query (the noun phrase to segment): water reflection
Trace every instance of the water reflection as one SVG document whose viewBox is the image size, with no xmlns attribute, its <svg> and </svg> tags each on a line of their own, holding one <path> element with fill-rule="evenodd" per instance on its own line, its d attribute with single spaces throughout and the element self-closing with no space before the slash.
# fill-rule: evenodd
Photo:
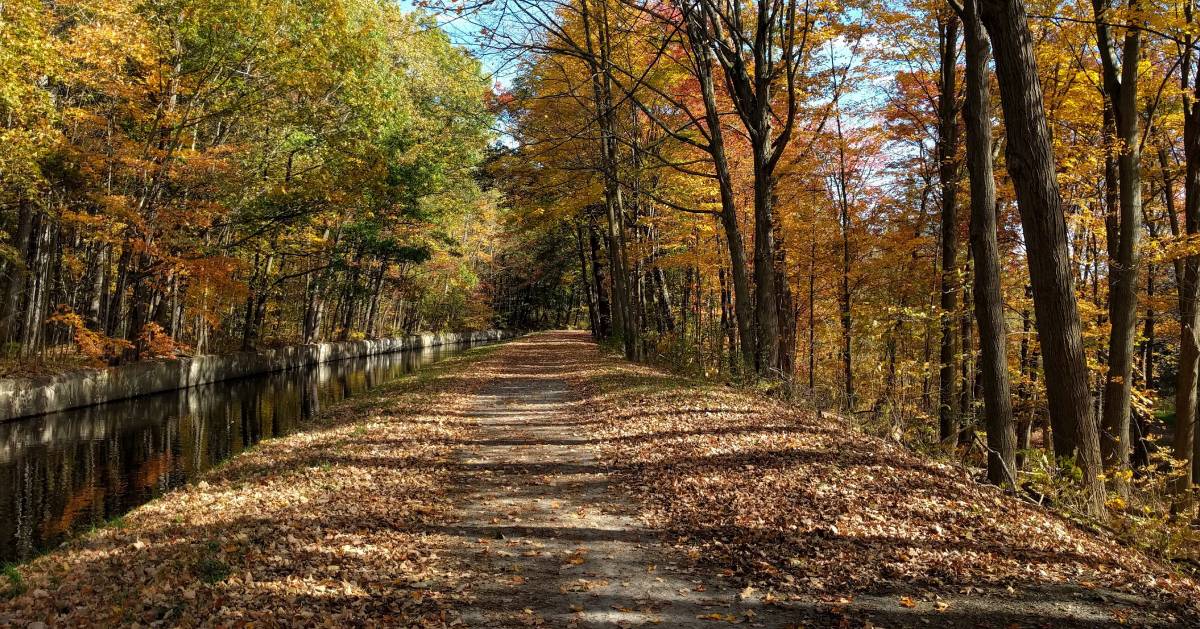
<svg viewBox="0 0 1200 629">
<path fill-rule="evenodd" d="M 463 349 L 461 345 L 416 350 L 344 360 L 296 370 L 222 382 L 0 424 L 0 562 L 18 561 L 61 542 L 73 533 L 107 521 L 174 488 L 260 440 L 289 433 L 327 405 L 375 387 Z"/>
</svg>

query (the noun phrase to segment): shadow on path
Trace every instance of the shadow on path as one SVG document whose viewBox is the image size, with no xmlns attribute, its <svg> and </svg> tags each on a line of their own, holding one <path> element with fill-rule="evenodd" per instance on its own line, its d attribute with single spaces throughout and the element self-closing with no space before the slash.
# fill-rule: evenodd
<svg viewBox="0 0 1200 629">
<path fill-rule="evenodd" d="M 766 558 L 791 543 L 770 529 L 729 531 L 716 527 L 669 531 L 653 528 L 639 517 L 643 507 L 617 484 L 651 468 L 661 468 L 649 478 L 669 476 L 674 467 L 716 471 L 753 465 L 760 472 L 776 466 L 832 462 L 834 453 L 808 449 L 772 450 L 769 457 L 751 451 L 683 460 L 665 459 L 655 463 L 607 465 L 596 457 L 595 446 L 613 439 L 598 432 L 587 403 L 569 384 L 573 375 L 601 360 L 581 333 L 544 333 L 511 344 L 482 366 L 492 378 L 462 413 L 479 424 L 473 437 L 457 444 L 457 460 L 448 463 L 459 522 L 427 529 L 450 538 L 449 552 L 478 575 L 471 591 L 476 601 L 463 615 L 470 626 L 625 627 L 635 626 L 712 627 L 735 622 L 757 627 L 834 626 L 1030 626 L 1087 627 L 1118 624 L 1112 611 L 1119 606 L 1136 609 L 1147 601 L 1131 595 L 1071 585 L 1056 586 L 1030 583 L 1016 589 L 988 586 L 957 593 L 942 592 L 914 609 L 897 603 L 901 596 L 921 596 L 913 587 L 885 582 L 847 596 L 817 591 L 774 598 L 734 577 L 731 570 L 724 576 L 695 551 L 697 538 L 755 540 Z M 733 426 L 683 431 L 655 431 L 616 439 L 647 448 L 676 439 L 717 437 L 750 433 L 820 433 L 823 429 L 769 424 L 751 427 Z M 882 459 L 876 452 L 837 454 L 849 473 L 877 473 L 891 468 L 930 474 L 930 492 L 938 474 L 921 465 Z M 911 546 L 913 541 L 879 537 L 838 539 L 829 546 L 846 553 Z M 1037 562 L 1070 558 L 1019 549 L 1020 540 L 1013 540 L 1013 555 Z M 946 543 L 927 539 L 924 550 L 939 551 Z M 698 400 L 681 412 L 708 413 Z M 646 411 L 635 406 L 621 412 L 626 420 Z M 755 411 L 718 409 L 727 415 L 749 415 Z"/>
</svg>

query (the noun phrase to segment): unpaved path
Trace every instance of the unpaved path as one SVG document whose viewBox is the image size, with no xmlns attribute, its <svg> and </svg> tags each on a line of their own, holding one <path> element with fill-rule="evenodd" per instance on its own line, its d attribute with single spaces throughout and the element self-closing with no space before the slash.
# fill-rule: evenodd
<svg viewBox="0 0 1200 629">
<path fill-rule="evenodd" d="M 622 627 L 655 624 L 670 627 L 712 627 L 716 623 L 753 620 L 755 626 L 782 627 L 791 625 L 782 610 L 766 609 L 756 600 L 743 600 L 735 586 L 721 577 L 702 576 L 691 558 L 662 543 L 661 534 L 636 518 L 628 498 L 609 484 L 609 471 L 595 459 L 581 400 L 557 374 L 552 353 L 536 348 L 505 348 L 505 354 L 522 353 L 524 360 L 508 360 L 493 381 L 476 394 L 470 415 L 479 425 L 478 439 L 464 447 L 457 482 L 471 490 L 458 502 L 462 520 L 446 530 L 466 542 L 458 548 L 459 557 L 487 578 L 474 586 L 475 605 L 464 611 L 464 620 L 474 626 Z"/>
<path fill-rule="evenodd" d="M 463 420 L 474 426 L 472 439 L 460 443 L 451 476 L 458 521 L 437 530 L 448 539 L 446 551 L 473 575 L 461 620 L 474 627 L 716 627 L 734 623 L 758 627 L 855 626 L 1082 626 L 1175 626 L 1178 620 L 1150 599 L 1074 583 L 1055 587 L 1033 584 L 945 589 L 934 594 L 883 581 L 868 590 L 795 592 L 777 597 L 745 584 L 734 572 L 705 565 L 693 550 L 696 539 L 675 530 L 673 539 L 637 515 L 647 510 L 626 488 L 632 470 L 621 461 L 607 466 L 598 455 L 607 442 L 593 400 L 583 398 L 569 383 L 603 362 L 582 333 L 544 333 L 509 344 L 479 366 L 476 375 L 490 379 L 464 405 Z M 632 418 L 650 410 L 629 406 L 623 413 Z M 762 557 L 772 557 L 782 550 L 765 546 Z M 822 573 L 821 580 L 837 581 L 839 575 Z M 928 599 L 911 603 L 907 593 Z"/>
</svg>

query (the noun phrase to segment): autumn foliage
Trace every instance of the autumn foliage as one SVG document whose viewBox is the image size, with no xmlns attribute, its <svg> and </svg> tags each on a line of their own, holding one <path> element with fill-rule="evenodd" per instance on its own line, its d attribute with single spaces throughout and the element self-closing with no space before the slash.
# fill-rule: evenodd
<svg viewBox="0 0 1200 629">
<path fill-rule="evenodd" d="M 148 3 L 123 0 L 15 1 L 0 7 L 5 42 L 0 57 L 0 128 L 5 150 L 0 159 L 0 338 L 8 358 L 60 355 L 66 346 L 105 362 L 191 351 L 202 352 L 430 330 L 489 326 L 490 311 L 468 308 L 483 288 L 479 274 L 489 252 L 478 245 L 493 228 L 494 201 L 477 186 L 474 172 L 490 138 L 489 89 L 477 61 L 455 46 L 428 16 L 404 12 L 386 3 L 355 0 Z"/>
<path fill-rule="evenodd" d="M 1166 552 L 1189 554 L 1180 512 L 1191 500 L 1191 481 L 1198 469 L 1193 430 L 1198 376 L 1196 232 L 1200 227 L 1200 118 L 1194 105 L 1198 77 L 1193 7 L 1187 3 L 1045 3 L 1014 0 L 878 3 L 571 0 L 556 4 L 552 15 L 511 0 L 479 39 L 494 54 L 514 53 L 519 69 L 502 104 L 516 146 L 492 167 L 514 210 L 509 220 L 522 234 L 510 256 L 538 247 L 567 253 L 537 259 L 549 271 L 533 312 L 563 312 L 585 303 L 590 327 L 633 359 L 668 362 L 689 373 L 752 384 L 857 419 L 859 424 L 937 457 L 953 457 L 1031 499 L 1104 520 Z M 540 32 L 537 46 L 511 34 Z"/>
</svg>

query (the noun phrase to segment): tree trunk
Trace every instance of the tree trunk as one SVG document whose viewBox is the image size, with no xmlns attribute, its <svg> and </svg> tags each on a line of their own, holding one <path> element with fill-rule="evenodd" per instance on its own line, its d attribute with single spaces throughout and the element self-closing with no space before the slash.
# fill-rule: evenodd
<svg viewBox="0 0 1200 629">
<path fill-rule="evenodd" d="M 774 274 L 776 279 L 774 302 L 777 308 L 779 332 L 778 339 L 778 374 L 790 389 L 794 377 L 797 327 L 797 315 L 793 300 L 787 260 L 787 252 L 784 242 L 782 221 L 780 217 L 776 216 L 773 223 L 773 230 L 775 234 Z"/>
<path fill-rule="evenodd" d="M 587 60 L 590 65 L 594 106 L 601 134 L 601 156 L 607 226 L 606 239 L 610 268 L 612 272 L 612 292 L 616 307 L 614 311 L 614 327 L 621 332 L 626 358 L 632 360 L 637 358 L 639 351 L 632 293 L 630 287 L 624 232 L 625 207 L 618 177 L 618 153 L 614 107 L 611 101 L 611 78 L 608 62 L 608 39 L 606 35 L 607 21 L 603 1 L 599 2 L 602 12 L 595 20 L 595 35 L 588 1 L 581 3 L 581 15 L 589 54 Z"/>
<path fill-rule="evenodd" d="M 655 266 L 650 273 L 654 291 L 655 300 L 658 305 L 658 315 L 665 332 L 673 332 L 675 329 L 675 323 L 670 304 L 670 295 L 664 271 L 661 267 Z"/>
<path fill-rule="evenodd" d="M 971 197 L 970 241 L 974 262 L 974 310 L 979 329 L 980 349 L 979 367 L 983 383 L 984 411 L 988 450 L 988 481 L 998 485 L 1015 485 L 1016 444 L 1007 359 L 1007 338 L 1001 280 L 1001 267 L 997 236 L 996 201 L 990 115 L 990 98 L 987 71 L 989 45 L 978 16 L 976 0 L 964 0 L 962 16 L 966 54 L 964 119 L 966 134 L 967 167 L 969 172 Z"/>
<path fill-rule="evenodd" d="M 1188 255 L 1182 262 L 1178 281 L 1181 336 L 1179 362 L 1176 389 L 1176 417 L 1173 444 L 1176 459 L 1191 461 L 1191 474 L 1184 474 L 1176 484 L 1179 500 L 1175 508 L 1182 509 L 1190 505 L 1190 489 L 1200 470 L 1200 457 L 1195 456 L 1195 426 L 1197 415 L 1197 383 L 1200 378 L 1200 340 L 1196 337 L 1200 328 L 1200 310 L 1197 306 L 1198 289 L 1200 285 L 1200 255 Z M 1200 108 L 1193 97 L 1200 91 L 1200 71 L 1193 78 L 1192 57 L 1189 40 L 1181 65 L 1182 87 L 1188 97 L 1184 99 L 1184 151 L 1185 155 L 1184 208 L 1184 230 L 1190 238 L 1200 233 Z M 1192 15 L 1189 9 L 1188 16 L 1190 23 Z"/>
<path fill-rule="evenodd" d="M 599 340 L 599 325 L 596 301 L 596 294 L 589 276 L 589 265 L 587 253 L 584 244 L 584 233 L 587 228 L 582 220 L 576 227 L 575 233 L 580 267 L 580 279 L 583 284 L 584 288 L 589 318 L 589 329 L 594 339 Z"/>
<path fill-rule="evenodd" d="M 706 60 L 714 56 L 723 71 L 727 92 L 742 123 L 751 147 L 753 174 L 755 309 L 757 357 L 758 374 L 773 377 L 784 375 L 780 358 L 780 300 L 776 297 L 785 294 L 787 287 L 780 287 L 776 266 L 778 262 L 774 212 L 777 163 L 791 137 L 797 108 L 796 72 L 804 54 L 795 47 L 805 45 L 810 24 L 809 5 L 802 7 L 803 17 L 797 15 L 798 3 L 794 0 L 773 3 L 762 0 L 745 6 L 737 3 L 683 3 L 684 10 L 688 11 L 689 35 L 700 43 L 701 56 Z M 730 34 L 744 23 L 752 24 L 753 36 L 743 40 L 746 33 Z M 743 21 L 743 10 L 755 12 L 756 18 Z M 787 112 L 776 111 L 777 101 L 784 103 Z M 781 122 L 779 129 L 773 128 L 776 120 Z M 787 85 L 778 85 L 782 77 Z"/>
<path fill-rule="evenodd" d="M 590 258 L 591 267 L 596 291 L 598 334 L 600 339 L 610 338 L 612 334 L 612 313 L 609 296 L 609 291 L 606 285 L 604 269 L 601 258 L 598 230 L 593 216 L 589 221 L 588 227 Z"/>
<path fill-rule="evenodd" d="M 959 317 L 959 373 L 958 394 L 959 406 L 958 410 L 959 442 L 970 442 L 974 429 L 975 380 L 974 375 L 974 321 L 971 311 L 973 303 L 971 285 L 965 278 L 971 275 L 973 267 L 973 257 L 968 249 L 964 273 L 964 279 L 961 289 L 963 311 Z"/>
<path fill-rule="evenodd" d="M 1101 451 L 1106 468 L 1121 470 L 1128 469 L 1131 438 L 1130 420 L 1133 360 L 1136 336 L 1138 275 L 1140 263 L 1140 236 L 1142 219 L 1139 116 L 1137 104 L 1137 86 L 1141 32 L 1139 28 L 1126 29 L 1119 75 L 1106 21 L 1108 12 L 1107 0 L 1093 0 L 1098 44 L 1102 64 L 1104 93 L 1113 113 L 1119 151 L 1117 162 L 1119 197 L 1119 216 L 1115 226 L 1116 242 L 1109 242 L 1109 320 L 1108 371 L 1105 383 L 1101 439 Z M 1131 0 L 1130 7 L 1136 9 L 1139 1 Z M 1124 483 L 1118 481 L 1118 488 L 1128 490 Z"/>
<path fill-rule="evenodd" d="M 21 298 L 29 274 L 28 261 L 31 247 L 34 221 L 34 211 L 30 204 L 22 200 L 17 205 L 17 228 L 12 238 L 12 246 L 16 257 L 10 262 L 6 262 L 2 268 L 3 273 L 0 277 L 0 286 L 3 290 L 0 297 L 0 342 L 17 341 L 20 336 L 20 327 L 23 317 L 20 308 Z"/>
<path fill-rule="evenodd" d="M 841 326 L 841 345 L 840 352 L 844 398 L 844 407 L 852 412 L 857 404 L 853 375 L 853 366 L 852 341 L 853 325 L 850 280 L 850 267 L 851 263 L 850 246 L 851 212 L 848 189 L 848 168 L 845 153 L 845 139 L 842 126 L 840 107 L 834 115 L 838 141 L 838 182 L 839 224 L 841 240 L 841 258 L 839 304 L 839 315 Z M 810 280 L 810 294 L 812 289 L 812 284 Z"/>
<path fill-rule="evenodd" d="M 366 318 L 366 324 L 365 328 L 367 338 L 377 338 L 377 320 L 379 317 L 382 293 L 382 289 L 388 266 L 388 260 L 381 260 L 372 278 L 371 297 Z"/>
<path fill-rule="evenodd" d="M 941 442 L 950 446 L 956 445 L 959 432 L 959 419 L 956 413 L 955 381 L 956 377 L 955 326 L 959 285 L 957 260 L 958 255 L 957 200 L 957 165 L 955 161 L 958 148 L 956 85 L 958 18 L 952 15 L 939 22 L 939 42 L 941 62 L 938 109 L 939 115 L 937 152 L 941 193 L 941 225 L 940 320 L 941 335 L 939 357 L 939 435 Z"/>
<path fill-rule="evenodd" d="M 1022 0 L 981 0 L 980 18 L 990 34 L 995 53 L 995 64 L 1008 138 L 1006 149 L 1008 169 L 1015 188 L 1025 238 L 1039 337 L 1043 351 L 1048 402 L 1056 452 L 1061 457 L 1074 457 L 1082 472 L 1088 512 L 1103 515 L 1105 494 L 1102 480 L 1098 433 L 1092 412 L 1088 383 L 1088 370 L 1083 345 L 1065 226 L 1051 141 L 1025 7 Z"/>
<path fill-rule="evenodd" d="M 744 241 L 738 219 L 732 179 L 725 151 L 724 136 L 713 78 L 713 55 L 704 24 L 690 3 L 683 3 L 693 55 L 696 61 L 694 69 L 705 107 L 705 120 L 709 137 L 708 151 L 711 155 L 721 200 L 720 220 L 725 233 L 726 244 L 729 250 L 731 279 L 736 323 L 744 374 L 753 374 L 757 347 L 753 317 L 753 304 Z"/>
<path fill-rule="evenodd" d="M 778 377 L 779 355 L 779 314 L 776 298 L 775 247 L 773 223 L 773 196 L 774 182 L 767 166 L 768 155 L 765 143 L 755 142 L 753 148 L 755 233 L 754 238 L 754 263 L 755 297 L 758 349 L 756 362 L 760 374 L 774 377 Z"/>
</svg>

